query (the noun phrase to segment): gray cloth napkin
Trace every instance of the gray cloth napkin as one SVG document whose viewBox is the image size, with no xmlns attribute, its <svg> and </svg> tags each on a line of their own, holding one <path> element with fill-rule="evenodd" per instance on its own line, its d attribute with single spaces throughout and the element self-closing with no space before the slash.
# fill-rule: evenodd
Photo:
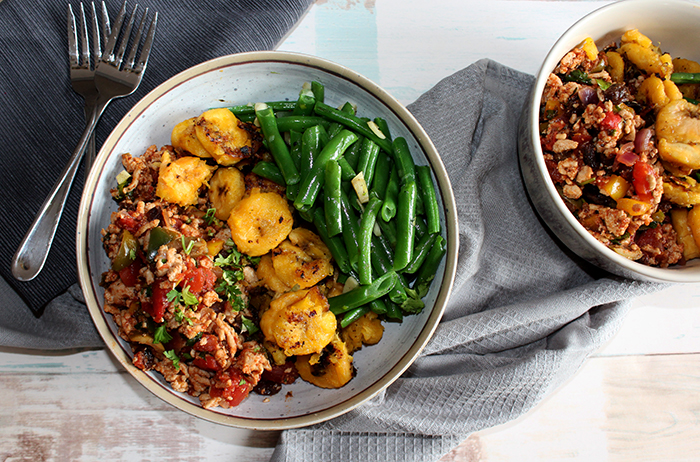
<svg viewBox="0 0 700 462">
<path fill-rule="evenodd" d="M 73 91 L 69 81 L 67 53 L 67 5 L 71 2 L 75 16 L 80 17 L 79 0 L 52 1 L 0 0 L 0 96 L 0 144 L 2 151 L 0 158 L 0 202 L 4 219 L 0 221 L 0 234 L 4 237 L 0 252 L 0 290 L 10 296 L 0 302 L 0 326 L 6 326 L 6 316 L 21 316 L 13 311 L 26 311 L 28 306 L 38 317 L 46 308 L 46 304 L 58 296 L 72 306 L 75 302 L 67 289 L 77 281 L 75 254 L 75 225 L 84 176 L 82 169 L 78 173 L 46 265 L 37 278 L 29 282 L 17 282 L 10 273 L 11 260 L 39 208 L 72 154 L 84 129 L 83 99 Z M 205 0 L 193 2 L 174 2 L 167 0 L 129 1 L 127 12 L 138 2 L 140 13 L 145 8 L 159 12 L 157 34 L 147 70 L 139 89 L 129 97 L 115 100 L 108 106 L 97 128 L 97 146 L 101 145 L 111 129 L 134 104 L 156 86 L 177 73 L 206 60 L 233 53 L 274 48 L 307 10 L 313 0 Z M 107 0 L 106 5 L 113 23 L 123 0 Z M 15 344 L 13 335 L 2 333 L 2 344 Z M 90 2 L 85 1 L 86 12 L 90 13 Z"/>
<path fill-rule="evenodd" d="M 500 424 L 522 415 L 572 375 L 588 356 L 616 332 L 632 298 L 661 289 L 664 285 L 626 281 L 594 269 L 562 247 L 539 220 L 528 200 L 519 172 L 517 154 L 517 124 L 534 78 L 485 59 L 443 80 L 408 107 L 435 142 L 450 177 L 456 197 L 460 231 L 460 253 L 454 291 L 438 329 L 421 356 L 402 377 L 374 399 L 337 419 L 308 428 L 284 431 L 272 458 L 273 462 L 356 461 L 434 461 L 441 457 L 475 431 Z"/>
</svg>

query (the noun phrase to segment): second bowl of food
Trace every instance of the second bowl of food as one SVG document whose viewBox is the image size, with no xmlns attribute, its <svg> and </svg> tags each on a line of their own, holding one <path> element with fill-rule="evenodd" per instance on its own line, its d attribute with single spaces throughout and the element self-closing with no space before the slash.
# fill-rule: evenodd
<svg viewBox="0 0 700 462">
<path fill-rule="evenodd" d="M 700 282 L 700 169 L 700 85 L 688 82 L 700 76 L 700 55 L 693 44 L 700 35 L 700 6 L 694 2 L 679 1 L 625 0 L 602 7 L 577 22 L 555 44 L 542 65 L 521 121 L 519 152 L 521 168 L 528 192 L 539 214 L 556 235 L 574 252 L 603 269 L 622 276 L 643 280 L 679 282 Z"/>
<path fill-rule="evenodd" d="M 104 144 L 87 181 L 81 205 L 77 238 L 79 277 L 91 315 L 108 347 L 139 383 L 164 400 L 189 413 L 222 424 L 255 429 L 281 429 L 314 424 L 345 413 L 391 384 L 415 359 L 436 328 L 450 293 L 456 265 L 457 233 L 454 200 L 447 175 L 431 141 L 408 111 L 381 88 L 347 68 L 313 57 L 289 53 L 265 52 L 226 56 L 202 64 L 177 75 L 151 92 L 126 115 Z"/>
</svg>

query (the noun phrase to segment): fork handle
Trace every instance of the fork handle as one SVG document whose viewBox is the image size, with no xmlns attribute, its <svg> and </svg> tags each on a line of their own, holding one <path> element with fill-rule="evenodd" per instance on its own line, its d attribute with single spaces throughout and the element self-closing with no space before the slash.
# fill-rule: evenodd
<svg viewBox="0 0 700 462">
<path fill-rule="evenodd" d="M 50 250 L 56 231 L 64 209 L 69 192 L 91 136 L 104 109 L 109 101 L 101 101 L 96 105 L 77 146 L 61 175 L 41 207 L 29 229 L 14 255 L 11 268 L 13 276 L 20 281 L 29 281 L 35 278 L 43 268 Z"/>
</svg>

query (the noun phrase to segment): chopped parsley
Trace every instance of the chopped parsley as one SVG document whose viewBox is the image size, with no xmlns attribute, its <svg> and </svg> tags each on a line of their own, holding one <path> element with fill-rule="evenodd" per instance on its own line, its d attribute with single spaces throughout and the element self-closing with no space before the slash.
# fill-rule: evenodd
<svg viewBox="0 0 700 462">
<path fill-rule="evenodd" d="M 219 267 L 228 266 L 240 266 L 242 254 L 234 247 L 233 247 L 230 254 L 224 258 L 220 253 L 214 261 L 214 265 Z"/>
<path fill-rule="evenodd" d="M 241 262 L 242 258 L 242 254 L 233 246 L 231 252 L 226 256 L 219 254 L 214 261 L 214 265 L 222 268 L 222 275 L 219 285 L 215 288 L 216 292 L 223 296 L 228 300 L 235 311 L 239 311 L 245 307 L 245 305 L 240 288 L 237 283 L 244 279 L 243 267 Z"/>
<path fill-rule="evenodd" d="M 165 325 L 160 325 L 155 329 L 154 336 L 154 343 L 156 344 L 160 343 L 164 344 L 172 340 L 172 336 L 168 333 Z"/>
<path fill-rule="evenodd" d="M 245 316 L 241 316 L 242 320 L 242 324 L 245 332 L 252 335 L 259 331 L 259 327 L 251 320 Z"/>
<path fill-rule="evenodd" d="M 166 358 L 172 361 L 173 365 L 173 366 L 176 370 L 180 370 L 179 369 L 180 358 L 177 355 L 174 350 L 168 350 L 163 353 Z"/>
<path fill-rule="evenodd" d="M 197 296 L 190 292 L 189 286 L 185 286 L 180 292 L 176 289 L 172 289 L 166 296 L 168 301 L 177 305 L 183 303 L 188 306 L 196 305 L 200 304 Z"/>
<path fill-rule="evenodd" d="M 188 325 L 193 325 L 193 322 L 189 317 L 185 316 L 185 315 L 181 308 L 177 306 L 174 313 L 176 321 L 181 324 L 184 320 Z"/>
</svg>

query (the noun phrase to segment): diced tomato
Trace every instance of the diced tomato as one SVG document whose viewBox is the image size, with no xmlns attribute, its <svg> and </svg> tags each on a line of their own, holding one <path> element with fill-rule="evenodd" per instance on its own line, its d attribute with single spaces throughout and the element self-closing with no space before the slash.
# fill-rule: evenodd
<svg viewBox="0 0 700 462">
<path fill-rule="evenodd" d="M 213 352 L 220 348 L 220 344 L 218 338 L 212 334 L 203 334 L 199 341 L 198 341 L 193 345 L 193 349 L 197 351 L 206 352 Z"/>
<path fill-rule="evenodd" d="M 578 142 L 579 144 L 587 142 L 592 140 L 593 138 L 588 132 L 584 131 L 583 132 L 579 132 L 574 134 L 571 138 L 574 141 Z"/>
<path fill-rule="evenodd" d="M 142 304 L 142 309 L 152 317 L 155 322 L 159 323 L 163 322 L 163 316 L 170 303 L 167 298 L 167 293 L 170 291 L 161 287 L 160 280 L 156 280 L 151 287 L 152 292 L 151 297 L 152 304 Z"/>
<path fill-rule="evenodd" d="M 295 382 L 299 375 L 295 365 L 295 361 L 290 360 L 281 365 L 273 364 L 270 370 L 265 370 L 262 374 L 261 378 L 264 380 L 268 380 L 275 383 L 286 384 L 290 384 Z"/>
<path fill-rule="evenodd" d="M 184 273 L 184 277 L 180 282 L 181 287 L 189 286 L 189 291 L 194 294 L 198 295 L 208 291 L 212 290 L 216 282 L 216 275 L 209 269 L 201 267 L 191 267 Z"/>
<path fill-rule="evenodd" d="M 119 271 L 119 276 L 121 280 L 126 286 L 131 287 L 135 286 L 138 281 L 139 272 L 142 266 L 140 260 L 135 260 L 128 266 Z"/>
<path fill-rule="evenodd" d="M 644 201 L 650 201 L 652 197 L 654 178 L 654 169 L 650 164 L 642 162 L 635 162 L 633 169 L 633 183 L 637 196 Z"/>
<path fill-rule="evenodd" d="M 131 215 L 125 214 L 119 216 L 115 223 L 118 226 L 131 232 L 132 233 L 136 233 L 140 227 L 140 223 L 134 218 Z"/>
<path fill-rule="evenodd" d="M 557 135 L 567 126 L 567 123 L 561 119 L 557 119 L 549 123 L 547 136 L 542 137 L 542 141 L 544 149 L 551 151 L 553 148 L 553 146 L 557 139 Z"/>
<path fill-rule="evenodd" d="M 211 397 L 219 397 L 225 399 L 231 407 L 239 405 L 249 394 L 253 387 L 252 383 L 239 371 L 234 369 L 230 369 L 217 373 L 216 382 L 228 384 L 225 388 L 219 388 L 213 385 L 210 390 Z"/>
<path fill-rule="evenodd" d="M 207 355 L 203 357 L 194 357 L 193 363 L 195 366 L 205 370 L 212 371 L 217 371 L 221 370 L 221 366 L 216 361 L 214 357 L 210 355 Z"/>
<path fill-rule="evenodd" d="M 600 126 L 602 130 L 619 130 L 622 122 L 622 117 L 612 111 L 610 111 L 606 114 L 605 118 L 601 121 Z"/>
</svg>

